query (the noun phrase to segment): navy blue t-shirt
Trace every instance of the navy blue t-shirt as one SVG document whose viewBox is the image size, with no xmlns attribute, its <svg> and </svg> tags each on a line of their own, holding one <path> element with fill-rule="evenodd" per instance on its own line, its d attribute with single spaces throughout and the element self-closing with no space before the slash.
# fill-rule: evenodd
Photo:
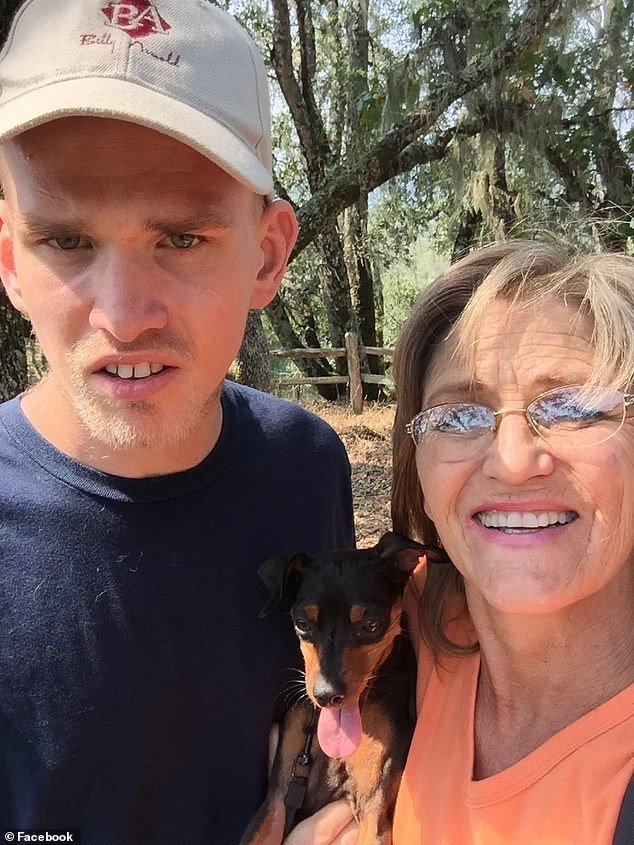
<svg viewBox="0 0 634 845">
<path fill-rule="evenodd" d="M 17 399 L 0 406 L 0 828 L 81 828 L 83 845 L 235 845 L 266 789 L 267 736 L 276 711 L 285 701 L 285 688 L 297 677 L 286 670 L 301 663 L 288 615 L 258 616 L 266 596 L 256 568 L 270 556 L 299 546 L 309 551 L 353 545 L 349 462 L 339 438 L 321 420 L 293 405 L 227 382 L 223 391 L 223 425 L 219 441 L 209 456 L 193 469 L 165 477 L 124 480 L 74 462 L 41 438 L 24 417 Z"/>
</svg>

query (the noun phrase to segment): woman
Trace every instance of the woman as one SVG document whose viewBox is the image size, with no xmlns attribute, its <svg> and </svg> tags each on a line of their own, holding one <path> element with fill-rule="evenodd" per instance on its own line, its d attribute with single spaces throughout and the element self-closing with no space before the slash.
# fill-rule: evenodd
<svg viewBox="0 0 634 845">
<path fill-rule="evenodd" d="M 394 845 L 607 845 L 611 843 L 622 797 L 634 767 L 634 258 L 601 256 L 571 262 L 562 250 L 542 244 L 511 242 L 477 251 L 453 266 L 423 293 L 397 345 L 395 372 L 399 402 L 395 424 L 393 514 L 395 531 L 444 548 L 448 559 L 419 574 L 419 593 L 409 612 L 419 660 L 417 727 L 399 794 L 394 825 Z M 288 845 L 354 845 L 357 833 L 347 802 L 336 802 L 302 824 L 287 838 Z"/>
<path fill-rule="evenodd" d="M 393 845 L 493 845 L 561 843 L 600 845 L 611 843 L 623 794 L 634 769 L 634 264 L 634 259 L 607 255 L 570 262 L 561 249 L 541 244 L 511 242 L 477 251 L 453 266 L 423 294 L 399 340 L 394 363 L 399 405 L 395 421 L 393 516 L 395 531 L 445 548 L 447 563 L 429 564 L 418 602 L 418 626 L 413 625 L 419 656 L 418 723 L 397 803 Z"/>
</svg>

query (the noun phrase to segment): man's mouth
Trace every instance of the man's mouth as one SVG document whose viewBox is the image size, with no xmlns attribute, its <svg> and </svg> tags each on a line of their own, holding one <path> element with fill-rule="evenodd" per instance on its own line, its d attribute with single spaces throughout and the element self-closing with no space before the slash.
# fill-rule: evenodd
<svg viewBox="0 0 634 845">
<path fill-rule="evenodd" d="M 111 375 L 124 379 L 143 379 L 159 373 L 165 369 L 164 365 L 147 362 L 143 362 L 135 365 L 123 364 L 109 364 L 104 367 L 104 370 Z"/>
<path fill-rule="evenodd" d="M 485 528 L 505 531 L 532 530 L 552 527 L 552 526 L 569 524 L 578 518 L 578 514 L 574 511 L 555 511 L 513 512 L 497 510 L 489 510 L 476 513 L 474 516 Z"/>
</svg>

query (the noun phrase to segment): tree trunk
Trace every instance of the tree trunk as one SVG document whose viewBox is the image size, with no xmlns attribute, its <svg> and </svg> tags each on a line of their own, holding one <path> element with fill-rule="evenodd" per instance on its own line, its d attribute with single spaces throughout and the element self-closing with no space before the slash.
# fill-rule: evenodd
<svg viewBox="0 0 634 845">
<path fill-rule="evenodd" d="M 334 159 L 322 118 L 314 99 L 313 84 L 316 70 L 315 47 L 310 0 L 296 0 L 297 24 L 300 53 L 300 65 L 297 75 L 294 69 L 290 19 L 287 0 L 273 0 L 274 24 L 274 40 L 271 56 L 272 64 L 295 125 L 306 166 L 307 181 L 313 194 L 323 183 Z M 331 345 L 343 348 L 345 331 L 358 331 L 350 294 L 350 283 L 337 221 L 334 216 L 322 230 L 316 244 L 324 258 L 323 290 Z M 336 369 L 339 374 L 345 374 L 345 360 L 336 358 Z"/>
<path fill-rule="evenodd" d="M 453 247 L 451 261 L 453 263 L 467 254 L 472 247 L 476 244 L 478 232 L 482 223 L 482 216 L 480 211 L 474 209 L 470 209 L 462 215 Z"/>
<path fill-rule="evenodd" d="M 377 346 L 375 288 L 375 280 L 371 263 L 367 238 L 367 200 L 363 197 L 359 202 L 347 210 L 346 215 L 345 236 L 346 234 L 349 277 L 352 282 L 351 295 L 358 321 L 358 328 L 361 346 Z M 360 359 L 361 373 L 384 374 L 383 360 L 377 356 L 367 356 L 361 352 Z M 379 385 L 363 383 L 363 398 L 373 400 L 379 397 Z"/>
<path fill-rule="evenodd" d="M 312 317 L 308 321 L 308 330 L 306 336 L 306 342 L 299 338 L 292 325 L 282 296 L 278 293 L 274 299 L 266 308 L 266 314 L 282 348 L 287 349 L 298 349 L 304 347 L 320 348 L 318 343 L 311 343 L 314 338 Z M 333 370 L 326 358 L 320 359 L 300 359 L 293 361 L 303 375 L 311 377 L 333 376 Z M 324 384 L 316 386 L 320 396 L 328 401 L 334 401 L 339 398 L 337 385 Z"/>
<path fill-rule="evenodd" d="M 0 400 L 6 400 L 16 395 L 27 387 L 27 363 L 25 347 L 25 341 L 29 334 L 27 325 L 22 317 L 13 309 L 0 285 Z M 22 0 L 0 0 L 0 43 L 4 43 L 14 14 Z"/>
<path fill-rule="evenodd" d="M 4 401 L 17 395 L 26 388 L 28 380 L 25 340 L 28 335 L 28 325 L 19 313 L 14 310 L 0 287 L 0 401 Z"/>
<path fill-rule="evenodd" d="M 238 373 L 238 382 L 264 392 L 270 392 L 271 384 L 269 350 L 262 324 L 260 310 L 250 310 L 248 316 L 245 334 L 236 360 Z"/>
<path fill-rule="evenodd" d="M 351 331 L 358 334 L 358 327 L 353 309 L 347 268 L 344 257 L 343 246 L 339 232 L 335 224 L 328 225 L 318 239 L 318 246 L 323 256 L 326 269 L 323 281 L 326 294 L 326 308 L 329 327 L 330 342 L 335 347 L 344 347 L 345 332 Z M 337 359 L 337 369 L 343 366 L 341 372 L 345 372 L 345 362 L 341 359 Z"/>
<path fill-rule="evenodd" d="M 376 346 L 376 323 L 374 281 L 367 240 L 367 216 L 368 210 L 367 195 L 364 191 L 358 201 L 348 209 L 345 218 L 344 237 L 348 244 L 343 253 L 347 256 L 348 276 L 351 288 L 351 298 L 357 317 L 361 345 Z M 362 105 L 368 93 L 369 34 L 368 29 L 368 0 L 351 0 L 348 9 L 347 28 L 349 64 L 349 78 L 347 112 L 347 134 L 349 148 L 358 150 L 363 149 L 367 142 L 367 130 L 361 119 Z M 383 371 L 380 360 L 375 356 L 369 358 L 362 353 L 360 363 L 362 372 L 378 373 Z M 363 384 L 363 398 L 376 399 L 378 395 L 378 385 Z"/>
<path fill-rule="evenodd" d="M 493 229 L 498 232 L 501 238 L 508 236 L 517 220 L 514 205 L 515 198 L 509 190 L 506 175 L 506 165 L 505 140 L 497 134 L 494 141 L 494 151 L 491 171 L 488 175 L 488 183 L 490 199 L 490 209 L 493 219 Z"/>
</svg>

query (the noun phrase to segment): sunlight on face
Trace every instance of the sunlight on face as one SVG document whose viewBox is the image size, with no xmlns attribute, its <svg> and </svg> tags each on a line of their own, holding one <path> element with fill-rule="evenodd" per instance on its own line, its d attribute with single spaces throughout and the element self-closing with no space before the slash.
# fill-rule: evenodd
<svg viewBox="0 0 634 845">
<path fill-rule="evenodd" d="M 264 260 L 260 229 L 264 202 L 199 153 L 170 138 L 137 125 L 97 118 L 66 118 L 34 129 L 4 148 L 7 200 L 3 208 L 3 251 L 7 289 L 15 306 L 28 313 L 49 365 L 49 374 L 39 388 L 42 408 L 37 427 L 54 444 L 75 456 L 81 443 L 95 442 L 91 454 L 108 450 L 128 450 L 189 443 L 199 456 L 210 449 L 211 416 L 218 413 L 218 391 L 242 340 L 245 323 Z M 163 369 L 144 378 L 119 375 L 118 365 L 146 368 L 149 363 Z M 90 149 L 91 173 L 78 165 Z M 28 395 L 23 403 L 26 413 L 36 405 Z"/>
<path fill-rule="evenodd" d="M 517 613 L 548 613 L 602 591 L 626 570 L 634 548 L 634 427 L 630 419 L 612 437 L 586 449 L 576 449 L 573 442 L 554 445 L 533 433 L 523 413 L 505 415 L 484 451 L 469 451 L 464 460 L 437 461 L 433 447 L 417 450 L 417 466 L 427 514 L 431 518 L 450 557 L 463 576 L 470 601 Z M 459 401 L 480 401 L 494 409 L 523 408 L 540 393 L 556 385 L 581 384 L 592 371 L 595 355 L 591 342 L 591 326 L 572 328 L 574 312 L 555 302 L 546 312 L 520 311 L 501 301 L 490 312 L 477 346 L 475 382 L 469 367 L 454 354 L 452 342 L 437 353 L 425 390 L 423 406 Z"/>
</svg>

